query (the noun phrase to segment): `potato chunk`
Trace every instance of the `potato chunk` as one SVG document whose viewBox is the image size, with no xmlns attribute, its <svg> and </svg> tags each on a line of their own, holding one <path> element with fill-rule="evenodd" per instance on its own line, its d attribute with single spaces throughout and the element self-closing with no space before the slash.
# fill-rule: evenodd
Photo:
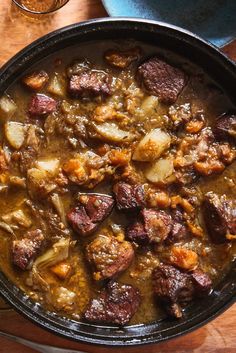
<svg viewBox="0 0 236 353">
<path fill-rule="evenodd" d="M 60 162 L 58 159 L 54 158 L 52 159 L 38 160 L 36 163 L 36 167 L 41 170 L 45 171 L 50 174 L 53 175 L 57 174 L 58 170 L 59 170 L 59 166 Z"/>
<path fill-rule="evenodd" d="M 158 104 L 158 97 L 156 96 L 151 95 L 151 96 L 146 97 L 142 103 L 141 108 L 142 109 L 144 113 L 149 114 L 153 114 L 157 108 Z"/>
<path fill-rule="evenodd" d="M 139 143 L 136 148 L 133 154 L 132 159 L 138 161 L 153 161 L 160 157 L 163 152 L 167 149 L 169 148 L 171 140 L 170 135 L 158 128 L 153 130 L 146 135 L 144 137 Z"/>
<path fill-rule="evenodd" d="M 94 125 L 96 132 L 103 137 L 103 139 L 108 141 L 115 142 L 125 142 L 133 140 L 135 137 L 136 136 L 128 131 L 122 130 L 114 123 L 110 123 L 106 122 L 105 123 L 98 125 Z"/>
<path fill-rule="evenodd" d="M 52 78 L 51 78 L 47 87 L 47 92 L 48 92 L 54 95 L 62 97 L 65 95 L 65 83 L 62 77 L 60 77 L 56 72 Z"/>
<path fill-rule="evenodd" d="M 27 130 L 27 128 L 24 124 L 17 122 L 13 122 L 13 121 L 5 124 L 5 134 L 8 142 L 12 147 L 16 149 L 20 149 L 22 146 L 24 142 Z"/>
<path fill-rule="evenodd" d="M 1 120 L 5 121 L 7 118 L 11 117 L 16 110 L 17 108 L 15 104 L 11 98 L 6 95 L 3 95 L 0 99 L 0 110 Z"/>
<path fill-rule="evenodd" d="M 144 174 L 148 181 L 152 182 L 153 183 L 163 183 L 168 182 L 168 178 L 174 173 L 173 160 L 172 158 L 168 158 L 164 159 L 160 159 L 151 164 L 145 171 Z"/>
</svg>

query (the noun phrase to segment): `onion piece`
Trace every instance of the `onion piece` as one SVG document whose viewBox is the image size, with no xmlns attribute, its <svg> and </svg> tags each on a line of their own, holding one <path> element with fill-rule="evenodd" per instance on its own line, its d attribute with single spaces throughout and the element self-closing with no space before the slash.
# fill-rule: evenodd
<svg viewBox="0 0 236 353">
<path fill-rule="evenodd" d="M 32 270 L 31 273 L 32 277 L 31 279 L 34 285 L 38 284 L 44 288 L 47 289 L 49 288 L 49 284 L 47 282 L 42 276 L 40 273 L 41 270 L 52 266 L 58 263 L 67 259 L 69 255 L 70 242 L 70 238 L 61 238 L 57 243 L 53 244 L 53 246 L 42 255 L 37 258 L 33 264 Z"/>
<path fill-rule="evenodd" d="M 11 234 L 11 235 L 15 235 L 13 230 L 11 226 L 4 222 L 1 222 L 0 220 L 0 228 L 5 231 Z"/>
<path fill-rule="evenodd" d="M 2 220 L 11 226 L 15 224 L 15 225 L 20 226 L 25 228 L 29 228 L 32 224 L 32 222 L 30 218 L 22 211 L 24 210 L 19 209 L 6 214 L 2 216 Z"/>
<path fill-rule="evenodd" d="M 65 226 L 67 224 L 65 212 L 63 203 L 61 199 L 58 194 L 54 193 L 51 197 L 52 202 L 54 207 L 61 219 Z"/>
</svg>

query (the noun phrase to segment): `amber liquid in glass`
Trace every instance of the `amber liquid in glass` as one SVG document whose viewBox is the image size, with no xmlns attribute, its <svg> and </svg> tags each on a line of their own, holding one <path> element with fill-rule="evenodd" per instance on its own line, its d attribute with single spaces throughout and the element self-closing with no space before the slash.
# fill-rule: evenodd
<svg viewBox="0 0 236 353">
<path fill-rule="evenodd" d="M 19 3 L 21 5 L 27 10 L 33 11 L 36 12 L 46 12 L 51 11 L 58 8 L 60 4 L 60 1 L 54 0 L 20 0 Z"/>
</svg>

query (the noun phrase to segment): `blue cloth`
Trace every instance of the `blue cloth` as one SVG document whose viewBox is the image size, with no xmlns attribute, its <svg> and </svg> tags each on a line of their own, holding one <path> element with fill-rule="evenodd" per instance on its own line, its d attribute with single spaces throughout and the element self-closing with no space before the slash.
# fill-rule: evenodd
<svg viewBox="0 0 236 353">
<path fill-rule="evenodd" d="M 138 17 L 157 20 L 173 24 L 189 30 L 208 40 L 217 46 L 222 46 L 236 38 L 236 0 L 103 0 L 103 3 L 110 16 Z"/>
</svg>

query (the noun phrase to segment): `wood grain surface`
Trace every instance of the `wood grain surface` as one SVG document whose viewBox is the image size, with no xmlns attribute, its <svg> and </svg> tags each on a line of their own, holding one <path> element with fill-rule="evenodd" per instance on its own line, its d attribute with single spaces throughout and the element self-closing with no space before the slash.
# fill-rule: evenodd
<svg viewBox="0 0 236 353">
<path fill-rule="evenodd" d="M 11 0 L 0 0 L 0 34 L 2 41 L 0 56 L 0 66 L 2 66 L 5 62 L 22 48 L 41 36 L 55 29 L 77 22 L 86 20 L 92 18 L 103 17 L 107 16 L 106 12 L 99 0 L 72 0 L 64 7 L 55 13 L 51 15 L 39 18 L 30 18 L 24 15 L 12 5 Z M 129 348 L 124 348 L 122 351 L 129 353 L 137 353 L 145 351 L 151 353 L 236 353 L 236 304 L 212 322 L 197 330 L 185 336 L 157 345 L 151 345 L 147 347 Z M 0 313 L 0 329 L 38 342 L 65 348 L 65 352 L 69 349 L 75 349 L 86 352 L 96 353 L 121 352 L 121 349 L 111 349 L 76 343 L 56 336 L 38 327 L 30 322 L 14 311 L 4 311 Z M 0 338 L 0 353 L 35 353 L 35 351 L 4 339 Z M 225 47 L 223 51 L 234 60 L 236 60 L 236 40 Z"/>
</svg>

